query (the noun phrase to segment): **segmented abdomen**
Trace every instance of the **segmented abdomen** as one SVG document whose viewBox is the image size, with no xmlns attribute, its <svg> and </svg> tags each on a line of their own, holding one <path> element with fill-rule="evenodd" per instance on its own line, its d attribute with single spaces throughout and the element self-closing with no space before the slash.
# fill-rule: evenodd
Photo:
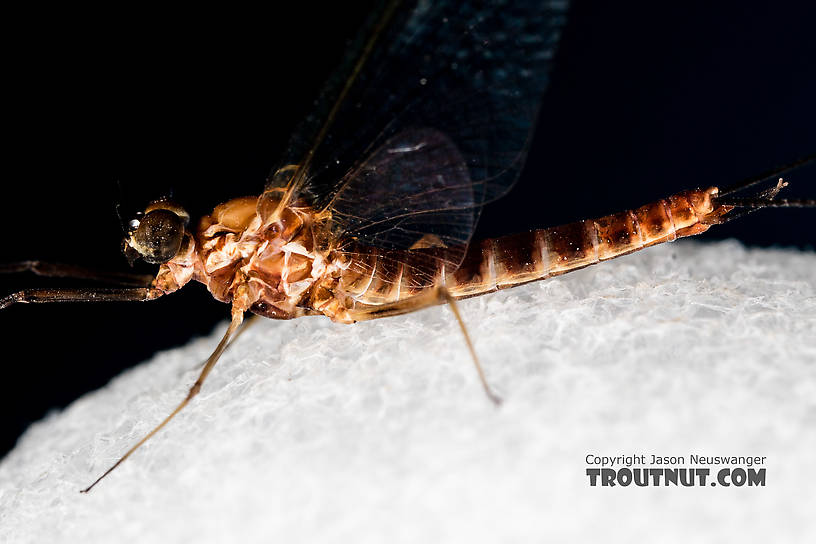
<svg viewBox="0 0 816 544">
<path fill-rule="evenodd" d="M 397 252 L 382 252 L 369 247 L 355 256 L 353 265 L 341 277 L 340 285 L 344 292 L 360 303 L 378 305 L 404 299 L 443 284 L 455 298 L 466 298 L 550 277 L 578 269 L 653 245 L 704 232 L 726 210 L 712 205 L 711 196 L 717 193 L 716 188 L 683 192 L 635 209 L 598 218 L 472 243 L 459 267 L 452 271 L 445 268 L 444 259 L 432 260 L 445 249 Z"/>
<path fill-rule="evenodd" d="M 632 210 L 546 229 L 540 229 L 472 244 L 461 265 L 446 281 L 448 290 L 455 298 L 465 298 L 558 275 L 639 250 L 646 247 L 701 233 L 711 227 L 705 220 L 716 214 L 710 198 L 717 190 L 713 188 L 705 190 L 686 191 Z"/>
</svg>

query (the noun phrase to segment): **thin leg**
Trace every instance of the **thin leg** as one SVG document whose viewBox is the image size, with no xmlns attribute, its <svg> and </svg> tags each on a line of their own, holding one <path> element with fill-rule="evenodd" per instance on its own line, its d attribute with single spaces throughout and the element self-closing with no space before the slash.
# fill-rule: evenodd
<svg viewBox="0 0 816 544">
<path fill-rule="evenodd" d="M 361 321 L 404 314 L 423 308 L 447 302 L 455 316 L 462 332 L 483 388 L 488 398 L 496 405 L 500 405 L 502 401 L 500 397 L 492 391 L 489 385 L 458 308 L 455 300 L 445 287 L 440 286 L 415 296 L 392 303 L 351 311 L 350 316 L 356 321 Z"/>
<path fill-rule="evenodd" d="M 432 288 L 424 291 L 417 295 L 394 302 L 380 305 L 357 308 L 348 311 L 350 316 L 354 321 L 363 321 L 406 314 L 427 307 L 444 304 L 447 300 L 441 291 L 441 288 Z"/>
<path fill-rule="evenodd" d="M 225 349 L 228 349 L 252 324 L 256 323 L 260 320 L 260 316 L 250 313 L 243 321 L 239 328 L 229 341 Z M 186 370 L 180 372 L 180 374 L 192 370 L 203 368 L 207 361 L 200 362 Z"/>
<path fill-rule="evenodd" d="M 101 289 L 87 288 L 35 288 L 18 291 L 0 299 L 0 310 L 5 308 L 15 303 L 43 303 L 66 302 L 110 302 L 147 301 L 156 299 L 163 295 L 162 290 L 146 287 Z"/>
<path fill-rule="evenodd" d="M 227 347 L 235 341 L 252 325 L 260 321 L 260 316 L 250 313 L 242 322 L 241 326 L 236 333 L 230 340 Z"/>
<path fill-rule="evenodd" d="M 62 277 L 92 280 L 119 285 L 138 286 L 149 287 L 155 277 L 149 275 L 123 272 L 103 271 L 67 264 L 46 262 L 34 260 L 9 263 L 0 263 L 0 274 L 31 272 L 39 276 L 50 277 Z"/>
<path fill-rule="evenodd" d="M 113 465 L 89 486 L 80 492 L 87 493 L 98 483 L 115 469 L 170 421 L 199 393 L 202 385 L 229 343 L 231 338 L 241 324 L 243 319 L 243 313 L 239 311 L 235 311 L 232 316 L 232 320 L 228 329 L 216 348 L 207 361 L 198 378 L 189 391 L 185 399 L 158 425 L 132 447 Z"/>
<path fill-rule="evenodd" d="M 489 399 L 498 407 L 502 402 L 502 399 L 491 390 L 475 350 L 473 346 L 468 332 L 457 306 L 454 298 L 449 294 L 448 290 L 443 287 L 441 290 L 444 296 L 455 316 L 459 324 L 476 369 L 484 390 Z"/>
</svg>

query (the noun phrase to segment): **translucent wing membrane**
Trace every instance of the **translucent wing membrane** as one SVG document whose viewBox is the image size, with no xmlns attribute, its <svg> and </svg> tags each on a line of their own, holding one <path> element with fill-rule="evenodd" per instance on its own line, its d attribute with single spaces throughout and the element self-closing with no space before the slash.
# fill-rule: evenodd
<svg viewBox="0 0 816 544">
<path fill-rule="evenodd" d="M 450 269 L 455 269 L 461 261 L 474 227 L 474 194 L 467 167 L 456 147 L 445 135 L 432 129 L 407 129 L 390 139 L 349 176 L 350 181 L 335 197 L 331 206 L 331 228 L 335 232 L 336 250 L 349 258 L 351 268 L 367 277 L 373 272 L 375 280 L 386 280 L 401 276 L 398 271 L 401 265 L 418 284 L 415 288 L 433 283 L 439 259 Z M 365 252 L 360 253 L 360 243 L 380 249 L 374 262 Z"/>
<path fill-rule="evenodd" d="M 284 205 L 304 205 L 327 212 L 336 248 L 342 251 L 352 240 L 388 250 L 417 251 L 428 258 L 442 258 L 455 269 L 475 228 L 480 206 L 505 194 L 514 183 L 523 164 L 538 108 L 545 89 L 566 6 L 565 1 L 499 1 L 487 2 L 426 1 L 384 5 L 369 25 L 370 37 L 360 39 L 340 73 L 332 77 L 313 114 L 295 134 L 280 166 L 271 176 L 266 189 L 278 197 L 285 184 Z M 448 251 L 427 251 L 427 247 L 447 247 Z"/>
<path fill-rule="evenodd" d="M 474 194 L 465 162 L 455 146 L 445 135 L 432 129 L 408 129 L 391 138 L 350 175 L 351 182 L 338 193 L 332 204 L 332 227 L 341 233 L 353 233 L 354 240 L 385 249 L 406 249 L 420 245 L 452 248 L 466 245 L 473 230 L 473 216 Z"/>
</svg>

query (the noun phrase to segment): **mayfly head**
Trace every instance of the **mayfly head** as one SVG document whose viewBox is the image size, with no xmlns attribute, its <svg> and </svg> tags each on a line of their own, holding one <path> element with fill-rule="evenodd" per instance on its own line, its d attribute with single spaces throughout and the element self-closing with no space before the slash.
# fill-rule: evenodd
<svg viewBox="0 0 816 544">
<path fill-rule="evenodd" d="M 123 244 L 123 252 L 131 265 L 140 257 L 150 264 L 162 264 L 169 261 L 178 254 L 184 240 L 185 231 L 190 219 L 189 215 L 181 206 L 167 199 L 159 199 L 148 205 L 144 212 L 139 213 L 128 225 L 128 229 Z"/>
</svg>

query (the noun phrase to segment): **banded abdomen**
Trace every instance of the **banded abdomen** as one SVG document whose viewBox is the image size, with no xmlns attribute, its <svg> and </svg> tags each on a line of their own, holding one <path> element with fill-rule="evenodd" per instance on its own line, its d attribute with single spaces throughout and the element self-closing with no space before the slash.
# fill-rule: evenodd
<svg viewBox="0 0 816 544">
<path fill-rule="evenodd" d="M 595 219 L 584 220 L 560 226 L 492 239 L 473 244 L 461 265 L 447 281 L 448 290 L 455 298 L 465 298 L 558 275 L 633 252 L 646 247 L 701 233 L 705 231 L 730 209 L 713 204 L 711 197 L 717 194 L 716 187 L 703 190 L 686 191 L 637 208 Z"/>
<path fill-rule="evenodd" d="M 653 245 L 704 232 L 731 208 L 712 203 L 712 196 L 717 194 L 716 188 L 683 192 L 638 208 L 598 218 L 472 243 L 459 267 L 452 271 L 446 268 L 445 259 L 438 259 L 446 249 L 440 248 L 399 252 L 385 252 L 366 247 L 352 258 L 353 265 L 340 276 L 340 288 L 358 303 L 380 305 L 402 300 L 443 284 L 454 298 L 466 298 L 550 277 L 578 269 Z"/>
</svg>

